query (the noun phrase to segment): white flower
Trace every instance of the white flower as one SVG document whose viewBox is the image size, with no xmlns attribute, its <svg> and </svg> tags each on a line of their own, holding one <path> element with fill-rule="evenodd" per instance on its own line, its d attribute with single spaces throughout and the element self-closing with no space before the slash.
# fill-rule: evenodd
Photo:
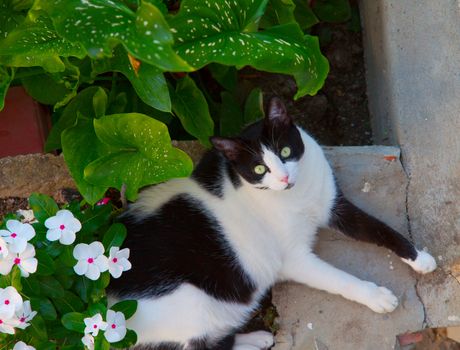
<svg viewBox="0 0 460 350">
<path fill-rule="evenodd" d="M 9 253 L 8 247 L 6 242 L 1 236 L 0 239 L 0 260 L 5 258 Z"/>
<path fill-rule="evenodd" d="M 33 319 L 33 318 L 37 313 L 36 311 L 32 311 L 30 304 L 30 301 L 26 300 L 22 305 L 22 306 L 17 313 L 16 311 L 16 316 L 18 320 L 18 324 L 16 327 L 21 329 L 25 329 L 26 328 L 31 324 L 27 323 Z"/>
<path fill-rule="evenodd" d="M 7 230 L 0 230 L 0 235 L 8 244 L 8 251 L 15 253 L 20 253 L 24 251 L 26 247 L 28 241 L 35 236 L 35 230 L 30 224 L 26 223 L 22 223 L 17 220 L 8 220 L 6 223 Z"/>
<path fill-rule="evenodd" d="M 0 274 L 5 275 L 9 274 L 11 270 L 14 265 L 18 265 L 21 272 L 21 277 L 28 277 L 30 273 L 34 273 L 37 269 L 38 263 L 37 259 L 35 257 L 35 249 L 32 244 L 27 243 L 26 248 L 22 253 L 16 254 L 10 254 L 4 259 L 0 261 Z"/>
<path fill-rule="evenodd" d="M 83 344 L 84 344 L 86 348 L 90 350 L 94 350 L 94 338 L 93 336 L 89 334 L 85 334 L 85 335 L 81 340 Z"/>
<path fill-rule="evenodd" d="M 131 269 L 131 264 L 128 260 L 130 252 L 128 247 L 121 250 L 119 250 L 119 247 L 111 247 L 110 249 L 108 263 L 108 269 L 110 273 L 114 278 L 118 278 L 121 276 L 122 272 Z"/>
<path fill-rule="evenodd" d="M 107 257 L 103 255 L 104 251 L 104 247 L 101 242 L 95 241 L 88 245 L 88 244 L 81 243 L 76 245 L 73 251 L 73 255 L 78 261 L 74 267 L 74 271 L 79 275 L 84 275 L 88 278 L 92 280 L 97 280 L 100 276 L 101 272 L 107 271 L 108 267 L 108 261 Z"/>
<path fill-rule="evenodd" d="M 11 286 L 4 288 L 5 289 L 0 288 L 0 317 L 3 321 L 11 319 L 15 314 L 17 312 L 21 309 L 23 302 L 22 298 L 15 288 Z"/>
<path fill-rule="evenodd" d="M 18 320 L 13 318 L 11 318 L 9 319 L 2 316 L 0 316 L 0 333 L 15 334 L 15 331 L 14 326 L 15 328 L 18 324 Z"/>
<path fill-rule="evenodd" d="M 30 209 L 28 210 L 24 210 L 20 209 L 15 213 L 17 214 L 23 217 L 23 218 L 21 221 L 25 223 L 34 223 L 38 222 L 35 217 L 33 212 L 34 211 Z"/>
<path fill-rule="evenodd" d="M 121 340 L 125 337 L 127 331 L 126 326 L 125 315 L 121 312 L 116 312 L 112 310 L 108 310 L 106 315 L 107 323 L 107 327 L 104 334 L 105 337 L 108 342 L 111 343 L 117 342 Z"/>
<path fill-rule="evenodd" d="M 75 240 L 76 236 L 76 232 L 80 231 L 82 227 L 80 221 L 73 216 L 72 212 L 64 209 L 57 212 L 55 216 L 49 218 L 45 221 L 45 225 L 48 229 L 46 237 L 49 241 L 54 241 L 59 240 L 61 244 L 66 245 L 72 244 Z"/>
<path fill-rule="evenodd" d="M 20 341 L 16 343 L 13 349 L 14 350 L 35 350 L 35 348 L 31 346 L 25 344 L 24 342 Z"/>
<path fill-rule="evenodd" d="M 86 328 L 85 326 L 84 333 L 87 334 L 92 334 L 93 336 L 97 336 L 99 332 L 99 330 L 105 330 L 107 326 L 107 323 L 103 321 L 102 317 L 100 313 L 99 313 L 91 317 L 85 318 L 84 321 Z"/>
</svg>

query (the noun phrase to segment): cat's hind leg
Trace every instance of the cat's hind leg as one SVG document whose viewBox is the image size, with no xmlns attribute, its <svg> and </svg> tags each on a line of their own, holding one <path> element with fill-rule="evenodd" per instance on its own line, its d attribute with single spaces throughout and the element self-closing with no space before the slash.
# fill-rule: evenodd
<svg viewBox="0 0 460 350">
<path fill-rule="evenodd" d="M 330 227 L 339 231 L 348 236 L 358 240 L 376 244 L 387 248 L 391 250 L 401 258 L 401 260 L 413 268 L 416 272 L 424 274 L 431 272 L 437 268 L 435 259 L 431 255 L 424 251 L 417 250 L 412 243 L 403 236 L 382 222 L 358 208 L 350 202 L 340 193 L 335 204 L 329 224 Z"/>
<path fill-rule="evenodd" d="M 381 287 L 372 282 L 362 280 L 344 271 L 340 270 L 325 262 L 315 255 L 305 249 L 299 248 L 291 250 L 283 265 L 282 278 L 302 283 L 314 288 L 326 291 L 333 294 L 338 294 L 348 299 L 365 305 L 375 312 L 384 313 L 393 311 L 398 306 L 398 300 L 391 291 L 384 287 Z"/>
</svg>

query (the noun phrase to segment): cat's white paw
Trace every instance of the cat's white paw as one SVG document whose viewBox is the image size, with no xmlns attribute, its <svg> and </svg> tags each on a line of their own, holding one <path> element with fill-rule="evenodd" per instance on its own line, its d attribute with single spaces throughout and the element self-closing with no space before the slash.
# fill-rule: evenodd
<svg viewBox="0 0 460 350">
<path fill-rule="evenodd" d="M 252 345 L 244 344 L 240 344 L 242 345 L 237 345 L 233 346 L 232 350 L 260 350 L 260 348 Z"/>
<path fill-rule="evenodd" d="M 400 259 L 404 262 L 410 266 L 417 272 L 423 274 L 425 274 L 431 272 L 435 270 L 437 266 L 435 259 L 428 253 L 424 251 L 417 251 L 417 257 L 415 260 L 405 259 Z"/>
<path fill-rule="evenodd" d="M 267 349 L 273 345 L 274 341 L 273 334 L 269 332 L 263 331 L 258 331 L 244 334 L 236 334 L 235 338 L 235 347 L 232 349 L 236 350 L 236 346 L 242 346 L 247 345 L 254 346 L 258 349 Z"/>
<path fill-rule="evenodd" d="M 368 287 L 369 289 L 366 294 L 366 299 L 363 303 L 375 312 L 380 313 L 386 313 L 394 311 L 398 305 L 398 299 L 391 291 L 384 287 L 379 287 L 373 283 L 369 283 Z"/>
</svg>

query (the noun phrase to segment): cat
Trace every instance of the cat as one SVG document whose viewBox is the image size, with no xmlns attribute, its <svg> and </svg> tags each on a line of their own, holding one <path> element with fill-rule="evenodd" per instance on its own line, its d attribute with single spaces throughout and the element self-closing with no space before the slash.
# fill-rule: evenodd
<svg viewBox="0 0 460 350">
<path fill-rule="evenodd" d="M 361 280 L 324 262 L 311 251 L 319 227 L 330 227 L 358 240 L 374 243 L 390 249 L 418 273 L 428 273 L 436 269 L 436 262 L 428 253 L 418 250 L 405 238 L 394 230 L 356 207 L 344 197 L 337 186 L 331 169 L 320 146 L 304 131 L 295 125 L 281 100 L 275 97 L 269 102 L 265 118 L 249 126 L 236 138 L 211 137 L 213 148 L 203 156 L 190 178 L 176 179 L 145 189 L 122 217 L 129 232 L 125 244 L 131 250 L 132 269 L 110 283 L 110 298 L 114 300 L 133 298 L 138 300 L 138 311 L 126 324 L 137 332 L 139 345 L 144 349 L 221 350 L 257 350 L 269 348 L 273 343 L 273 334 L 262 331 L 245 334 L 234 334 L 250 317 L 264 295 L 275 282 L 288 280 L 297 282 L 332 293 L 362 304 L 379 313 L 392 312 L 397 306 L 398 300 L 391 291 L 372 282 Z"/>
</svg>

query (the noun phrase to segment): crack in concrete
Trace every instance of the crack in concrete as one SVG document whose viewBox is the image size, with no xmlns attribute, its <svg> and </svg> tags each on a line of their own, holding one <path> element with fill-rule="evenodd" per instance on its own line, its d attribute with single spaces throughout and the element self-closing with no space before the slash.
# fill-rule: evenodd
<svg viewBox="0 0 460 350">
<path fill-rule="evenodd" d="M 403 152 L 401 148 L 400 162 L 407 179 L 407 182 L 405 190 L 405 210 L 407 226 L 407 229 L 410 240 L 414 243 L 414 238 L 412 232 L 412 228 L 410 216 L 409 211 L 409 194 L 411 182 L 411 176 L 410 171 L 406 168 L 403 157 Z M 415 278 L 415 282 L 414 287 L 416 295 L 419 301 L 422 306 L 423 313 L 423 317 L 422 328 L 425 328 L 427 325 L 427 314 L 426 307 L 420 294 L 419 293 L 418 286 L 420 282 L 420 277 L 417 275 Z"/>
</svg>

